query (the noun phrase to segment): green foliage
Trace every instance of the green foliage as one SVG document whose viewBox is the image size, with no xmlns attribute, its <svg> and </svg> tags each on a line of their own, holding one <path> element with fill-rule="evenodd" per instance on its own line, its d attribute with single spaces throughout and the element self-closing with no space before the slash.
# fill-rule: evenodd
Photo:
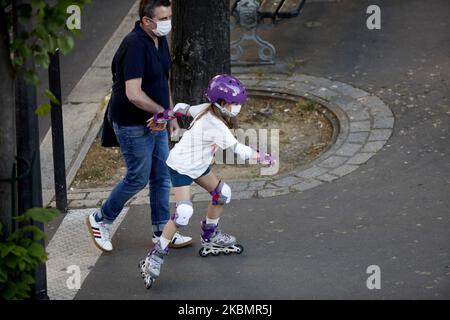
<svg viewBox="0 0 450 320">
<path fill-rule="evenodd" d="M 50 90 L 46 89 L 45 91 L 45 95 L 49 98 L 50 101 L 57 105 L 60 105 L 60 102 L 58 100 Z"/>
<path fill-rule="evenodd" d="M 17 23 L 23 26 L 25 31 L 18 34 L 13 37 L 10 42 L 11 64 L 16 72 L 23 71 L 25 80 L 28 84 L 35 86 L 39 85 L 39 78 L 35 68 L 25 68 L 25 62 L 33 56 L 36 66 L 47 69 L 50 62 L 49 54 L 53 53 L 59 48 L 63 54 L 69 53 L 74 47 L 74 41 L 73 36 L 79 35 L 79 30 L 69 30 L 65 24 L 70 15 L 67 11 L 68 6 L 76 5 L 81 8 L 92 0 L 57 0 L 53 1 L 39 0 L 28 0 L 22 2 L 16 6 L 17 18 Z M 6 17 L 6 22 L 8 34 L 12 34 L 13 26 L 13 0 L 1 0 L 0 2 L 3 13 L 2 16 Z M 51 108 L 49 104 L 45 104 L 38 107 L 35 112 L 39 115 L 44 115 L 49 113 Z M 60 105 L 59 101 L 51 93 L 51 99 L 47 93 L 47 89 L 46 94 L 52 102 Z"/>
<path fill-rule="evenodd" d="M 36 267 L 43 263 L 47 260 L 47 254 L 43 246 L 35 242 L 46 238 L 46 234 L 38 228 L 31 225 L 31 221 L 47 223 L 60 213 L 56 210 L 47 209 L 41 208 L 31 208 L 22 215 L 17 217 L 16 221 L 20 224 L 19 228 L 7 237 L 5 237 L 2 231 L 2 226 L 0 223 L 0 300 L 4 299 L 8 300 L 29 298 L 31 286 L 34 282 L 33 274 Z"/>
</svg>

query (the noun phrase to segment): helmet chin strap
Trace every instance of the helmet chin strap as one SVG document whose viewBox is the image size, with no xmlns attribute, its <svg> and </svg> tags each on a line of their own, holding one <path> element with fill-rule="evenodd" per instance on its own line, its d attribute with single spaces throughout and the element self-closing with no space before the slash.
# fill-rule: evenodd
<svg viewBox="0 0 450 320">
<path fill-rule="evenodd" d="M 229 117 L 234 117 L 236 116 L 225 108 L 221 106 L 216 102 L 214 102 L 214 105 L 224 114 Z"/>
</svg>

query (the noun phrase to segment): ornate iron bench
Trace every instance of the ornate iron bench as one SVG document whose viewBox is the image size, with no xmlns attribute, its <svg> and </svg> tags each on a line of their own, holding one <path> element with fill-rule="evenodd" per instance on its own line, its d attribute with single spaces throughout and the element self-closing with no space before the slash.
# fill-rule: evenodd
<svg viewBox="0 0 450 320">
<path fill-rule="evenodd" d="M 243 31 L 238 40 L 231 42 L 231 64 L 274 64 L 274 60 L 276 52 L 275 47 L 270 43 L 259 37 L 257 33 L 258 28 L 266 27 L 271 27 L 281 21 L 298 16 L 306 1 L 307 0 L 234 0 L 231 5 L 231 15 L 233 19 L 230 26 L 233 30 L 238 27 Z M 255 41 L 258 46 L 258 51 L 259 61 L 255 62 L 251 62 L 239 61 L 243 51 L 241 43 L 245 40 Z"/>
</svg>

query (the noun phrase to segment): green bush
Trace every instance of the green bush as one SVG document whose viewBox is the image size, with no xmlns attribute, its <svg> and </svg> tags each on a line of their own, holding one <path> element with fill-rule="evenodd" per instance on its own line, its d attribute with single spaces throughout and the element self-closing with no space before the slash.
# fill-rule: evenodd
<svg viewBox="0 0 450 320">
<path fill-rule="evenodd" d="M 17 229 L 6 238 L 2 231 L 2 226 L 0 223 L 0 300 L 25 299 L 30 297 L 31 286 L 34 282 L 33 274 L 37 266 L 46 262 L 47 258 L 47 254 L 44 247 L 36 242 L 46 238 L 46 234 L 38 228 L 30 224 L 33 221 L 47 223 L 59 214 L 59 211 L 55 210 L 40 208 L 32 208 L 22 215 L 15 218 L 19 225 Z"/>
</svg>

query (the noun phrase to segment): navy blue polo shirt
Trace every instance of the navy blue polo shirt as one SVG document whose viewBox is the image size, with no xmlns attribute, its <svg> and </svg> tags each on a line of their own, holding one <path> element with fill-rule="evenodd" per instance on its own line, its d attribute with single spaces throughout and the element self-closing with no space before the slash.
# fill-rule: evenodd
<svg viewBox="0 0 450 320">
<path fill-rule="evenodd" d="M 139 108 L 129 101 L 126 95 L 125 85 L 125 81 L 137 78 L 142 78 L 142 90 L 154 101 L 166 109 L 170 107 L 169 90 L 168 83 L 170 64 L 170 54 L 166 37 L 159 37 L 159 49 L 157 49 L 153 40 L 140 26 L 140 22 L 137 21 L 133 30 L 124 38 L 113 59 L 112 66 L 113 82 L 111 99 L 110 104 L 110 116 L 112 120 L 122 125 L 129 125 L 144 124 L 153 115 Z"/>
</svg>

